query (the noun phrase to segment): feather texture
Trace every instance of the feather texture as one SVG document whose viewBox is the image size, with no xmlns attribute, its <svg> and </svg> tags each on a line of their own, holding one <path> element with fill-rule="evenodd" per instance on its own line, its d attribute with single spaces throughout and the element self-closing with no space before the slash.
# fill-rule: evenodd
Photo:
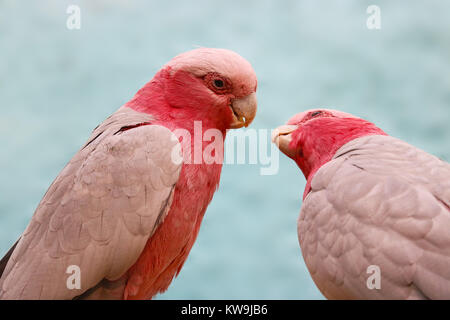
<svg viewBox="0 0 450 320">
<path fill-rule="evenodd" d="M 359 137 L 347 143 L 338 150 L 332 159 L 318 170 L 311 181 L 311 190 L 304 200 L 298 222 L 299 241 L 306 264 L 317 286 L 328 299 L 450 299 L 450 197 L 450 165 L 429 154 L 395 138 L 381 135 Z M 366 284 L 368 277 L 367 268 L 372 265 L 380 266 L 382 288 L 370 290 Z"/>
<path fill-rule="evenodd" d="M 174 189 L 182 166 L 171 161 L 172 151 L 179 146 L 178 140 L 167 128 L 157 125 L 145 125 L 121 132 L 122 128 L 152 121 L 152 116 L 123 107 L 95 129 L 87 144 L 78 152 L 58 176 L 42 200 L 11 256 L 0 281 L 0 299 L 70 299 L 80 295 L 104 280 L 117 281 L 136 262 L 148 239 L 163 220 L 170 207 Z M 81 289 L 68 290 L 66 281 L 69 276 L 66 271 L 70 265 L 80 266 L 81 274 Z"/>
</svg>

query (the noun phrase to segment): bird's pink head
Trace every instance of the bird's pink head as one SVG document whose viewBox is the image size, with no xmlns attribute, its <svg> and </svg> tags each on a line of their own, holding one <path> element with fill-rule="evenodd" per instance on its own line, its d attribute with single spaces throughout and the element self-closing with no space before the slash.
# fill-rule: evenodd
<svg viewBox="0 0 450 320">
<path fill-rule="evenodd" d="M 200 48 L 177 55 L 161 69 L 150 82 L 145 85 L 126 106 L 130 107 L 138 111 L 149 113 L 155 116 L 160 122 L 171 122 L 181 124 L 196 121 L 210 122 L 209 126 L 221 129 L 238 128 L 250 125 L 256 114 L 257 102 L 256 98 L 257 80 L 255 73 L 250 63 L 233 51 L 222 49 Z"/>
<path fill-rule="evenodd" d="M 311 109 L 298 114 L 293 117 L 284 125 L 279 127 L 273 132 L 272 139 L 277 145 L 283 153 L 295 161 L 302 171 L 308 182 L 305 191 L 305 197 L 309 190 L 310 182 L 315 172 L 323 165 L 330 161 L 339 148 L 351 140 L 368 135 L 387 135 L 382 130 L 370 122 L 347 113 L 339 111 L 327 109 Z"/>
</svg>

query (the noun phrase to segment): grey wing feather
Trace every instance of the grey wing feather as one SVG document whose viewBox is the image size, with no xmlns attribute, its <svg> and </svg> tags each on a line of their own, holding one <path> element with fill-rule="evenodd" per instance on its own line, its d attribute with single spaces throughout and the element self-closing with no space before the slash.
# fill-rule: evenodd
<svg viewBox="0 0 450 320">
<path fill-rule="evenodd" d="M 305 261 L 315 282 L 326 297 L 337 299 L 450 299 L 450 165 L 429 154 L 395 138 L 384 136 L 371 136 L 357 139 L 343 146 L 329 163 L 322 167 L 313 178 L 310 192 L 303 203 L 298 223 L 299 239 Z M 381 276 L 381 289 L 368 289 L 367 281 L 371 275 L 367 268 L 372 265 L 380 266 Z"/>
<path fill-rule="evenodd" d="M 155 125 L 138 125 L 152 120 L 149 116 L 126 108 L 121 108 L 94 131 L 89 141 L 73 158 L 56 179 L 45 195 L 9 259 L 0 282 L 0 299 L 72 299 L 105 280 L 117 281 L 134 264 L 152 233 L 165 216 L 170 206 L 174 188 L 179 176 L 182 164 L 172 161 L 174 152 L 182 152 L 178 141 L 168 128 Z M 80 267 L 81 289 L 69 289 L 67 282 L 72 273 L 65 273 L 71 265 Z M 130 126 L 137 126 L 130 130 L 120 131 Z"/>
</svg>

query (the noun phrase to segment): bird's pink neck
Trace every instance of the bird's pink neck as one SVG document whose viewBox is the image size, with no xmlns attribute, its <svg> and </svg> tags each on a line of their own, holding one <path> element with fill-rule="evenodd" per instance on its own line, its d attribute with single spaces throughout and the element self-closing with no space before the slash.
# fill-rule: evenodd
<svg viewBox="0 0 450 320">
<path fill-rule="evenodd" d="M 291 146 L 299 150 L 295 161 L 302 171 L 307 181 L 303 197 L 304 199 L 311 189 L 311 182 L 314 175 L 322 166 L 331 160 L 339 148 L 351 141 L 357 138 L 370 135 L 386 135 L 386 133 L 371 123 L 362 119 L 354 118 L 339 118 L 326 117 L 313 120 L 306 123 L 301 126 L 301 130 L 294 132 Z"/>
</svg>

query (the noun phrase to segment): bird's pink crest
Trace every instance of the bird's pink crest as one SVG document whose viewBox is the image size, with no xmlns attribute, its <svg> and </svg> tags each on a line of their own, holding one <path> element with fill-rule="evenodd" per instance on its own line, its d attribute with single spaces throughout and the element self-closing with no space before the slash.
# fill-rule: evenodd
<svg viewBox="0 0 450 320">
<path fill-rule="evenodd" d="M 172 75 L 181 70 L 189 73 L 199 78 L 203 78 L 208 74 L 218 74 L 228 79 L 233 85 L 233 94 L 238 97 L 242 97 L 256 91 L 257 87 L 257 80 L 256 75 L 250 63 L 238 54 L 230 50 L 225 49 L 205 48 L 199 48 L 178 55 L 165 65 L 165 68 L 170 67 Z"/>
</svg>

